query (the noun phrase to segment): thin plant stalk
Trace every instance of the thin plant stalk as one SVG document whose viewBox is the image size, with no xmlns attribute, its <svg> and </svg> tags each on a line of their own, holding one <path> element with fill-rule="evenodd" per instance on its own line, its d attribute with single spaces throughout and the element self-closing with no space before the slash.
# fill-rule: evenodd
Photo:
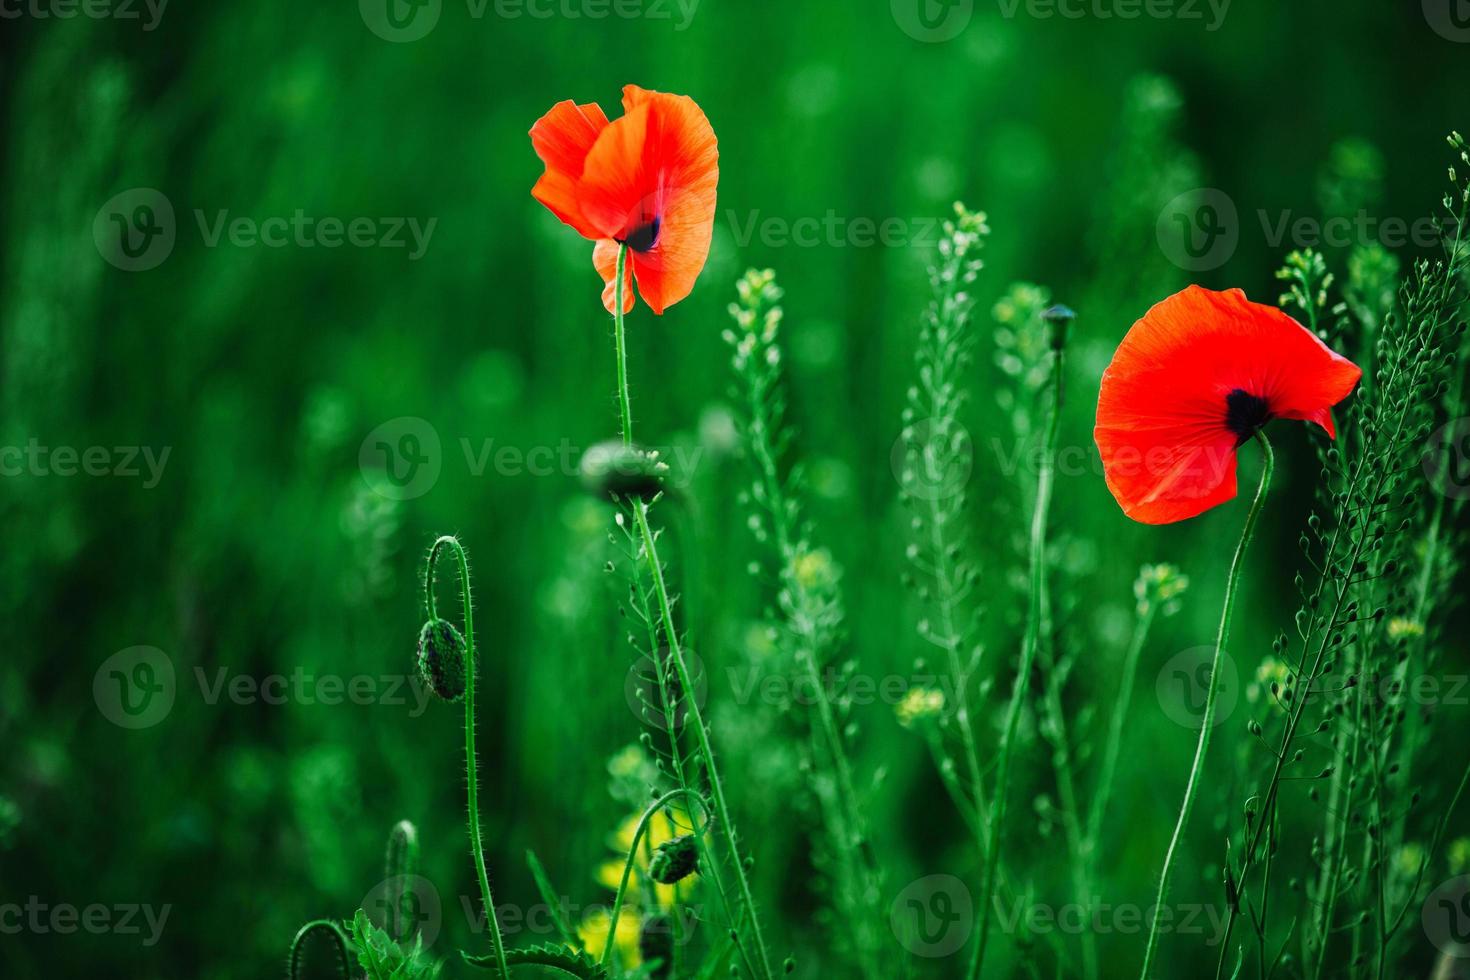
<svg viewBox="0 0 1470 980">
<path fill-rule="evenodd" d="M 1224 605 L 1212 663 L 1200 733 L 1177 823 L 1165 856 L 1140 975 L 1143 980 L 1148 980 L 1158 941 L 1159 927 L 1173 864 L 1195 801 L 1214 722 L 1220 663 L 1229 638 L 1234 606 L 1243 568 L 1245 554 L 1255 530 L 1274 470 L 1274 453 L 1263 431 L 1257 431 L 1256 438 L 1262 449 L 1263 467 L 1259 486 L 1249 511 L 1232 563 L 1226 583 Z"/>
<path fill-rule="evenodd" d="M 1055 459 L 1059 434 L 1063 389 L 1063 346 L 1058 342 L 1053 350 L 1052 377 L 1053 400 L 1044 438 L 1030 538 L 1030 602 L 1020 661 L 1007 711 L 997 767 L 997 775 L 981 891 L 982 910 L 979 933 L 969 970 L 971 980 L 979 977 L 985 956 L 991 926 L 993 899 L 1008 793 L 1009 774 L 1022 704 L 1040 641 L 1043 581 L 1045 574 L 1045 548 L 1048 516 L 1055 473 Z"/>
<path fill-rule="evenodd" d="M 467 653 L 464 727 L 465 739 L 468 825 L 476 871 L 489 924 L 496 963 L 503 977 L 509 975 L 504 944 L 496 914 L 484 856 L 478 804 L 478 779 L 476 758 L 474 701 L 477 682 L 477 654 L 474 638 L 470 579 L 466 553 L 457 539 L 449 534 L 435 540 L 426 566 L 425 579 L 427 611 L 430 620 L 437 618 L 433 585 L 435 562 L 441 547 L 454 551 L 459 571 L 463 609 L 464 633 Z"/>
<path fill-rule="evenodd" d="M 703 715 L 696 698 L 688 697 L 687 703 L 699 748 L 709 777 L 714 817 L 730 856 L 764 976 L 773 977 L 748 878 L 740 854 Z M 672 614 L 672 607 L 657 551 L 655 537 L 648 524 L 646 501 L 636 497 L 631 504 L 658 603 L 660 616 L 674 666 L 682 689 L 688 693 L 696 690 L 683 655 Z M 615 343 L 622 442 L 627 446 L 632 444 L 631 404 L 627 372 L 624 314 L 624 295 L 627 244 L 619 245 L 616 269 L 614 308 Z"/>
</svg>

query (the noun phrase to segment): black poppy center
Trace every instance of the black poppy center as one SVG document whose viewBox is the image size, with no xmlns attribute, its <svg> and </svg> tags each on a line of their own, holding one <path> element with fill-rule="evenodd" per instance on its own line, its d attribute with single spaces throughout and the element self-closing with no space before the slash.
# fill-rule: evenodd
<svg viewBox="0 0 1470 980">
<path fill-rule="evenodd" d="M 635 227 L 627 236 L 624 241 L 629 248 L 637 252 L 646 252 L 653 248 L 657 243 L 661 225 L 660 219 L 655 216 L 646 222 Z"/>
<path fill-rule="evenodd" d="M 1227 396 L 1226 425 L 1238 437 L 1239 445 L 1252 438 L 1261 427 L 1272 417 L 1267 401 L 1262 397 L 1237 388 L 1231 391 Z"/>
</svg>

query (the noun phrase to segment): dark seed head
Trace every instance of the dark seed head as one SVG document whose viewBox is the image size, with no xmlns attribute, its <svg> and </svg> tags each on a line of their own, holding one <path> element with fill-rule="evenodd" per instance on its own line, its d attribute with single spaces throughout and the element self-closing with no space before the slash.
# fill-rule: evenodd
<svg viewBox="0 0 1470 980">
<path fill-rule="evenodd" d="M 629 446 L 617 441 L 604 441 L 592 446 L 583 454 L 579 469 L 580 478 L 585 489 L 594 495 L 605 498 L 632 497 L 647 499 L 661 492 L 668 467 L 653 454 L 636 446 Z"/>
</svg>

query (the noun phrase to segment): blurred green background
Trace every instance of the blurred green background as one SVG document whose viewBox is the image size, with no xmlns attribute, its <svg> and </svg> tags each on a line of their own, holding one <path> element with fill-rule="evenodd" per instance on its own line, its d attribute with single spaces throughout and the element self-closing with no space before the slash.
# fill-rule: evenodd
<svg viewBox="0 0 1470 980">
<path fill-rule="evenodd" d="M 1147 904 L 1194 742 L 1153 696 L 1156 669 L 1173 652 L 1211 641 L 1239 507 L 1159 530 L 1126 521 L 1091 463 L 1091 415 L 1099 375 L 1124 331 L 1151 303 L 1193 280 L 1274 301 L 1273 269 L 1295 242 L 1272 242 L 1257 214 L 1428 216 L 1442 193 L 1445 131 L 1462 126 L 1470 48 L 1447 37 L 1416 4 L 1233 3 L 1222 19 L 1049 17 L 981 2 L 953 38 L 925 42 L 890 4 L 703 2 L 593 20 L 576 0 L 541 18 L 444 0 L 436 26 L 414 41 L 385 41 L 370 4 L 169 4 L 158 19 L 38 17 L 31 2 L 0 23 L 4 186 L 0 246 L 0 446 L 106 447 L 108 475 L 64 475 L 60 459 L 0 479 L 5 644 L 0 692 L 0 902 L 173 906 L 162 934 L 0 934 L 5 976 L 260 977 L 278 975 L 294 930 L 312 916 L 349 916 L 382 876 L 382 841 L 395 820 L 415 820 L 445 911 L 437 953 L 479 945 L 457 897 L 476 895 L 464 831 L 461 717 L 456 706 L 210 698 L 199 681 L 304 674 L 380 680 L 409 672 L 420 621 L 422 556 L 437 533 L 460 533 L 473 562 L 482 653 L 480 743 L 488 857 L 500 902 L 535 902 L 523 854 L 533 848 L 574 903 L 607 901 L 596 872 L 637 801 L 619 796 L 608 762 L 638 737 L 623 685 L 631 658 L 616 613 L 619 583 L 602 572 L 611 509 L 583 494 L 569 466 L 534 475 L 523 455 L 544 446 L 560 459 L 616 434 L 611 334 L 586 244 L 529 197 L 540 168 L 525 131 L 556 100 L 598 101 L 614 116 L 623 83 L 694 95 L 721 139 L 720 209 L 710 261 L 693 296 L 658 319 L 640 305 L 628 322 L 634 409 L 642 439 L 697 460 L 682 491 L 674 553 L 734 806 L 757 855 L 756 882 L 779 949 L 823 949 L 794 760 L 733 702 L 724 666 L 746 663 L 760 644 L 765 585 L 751 577 L 722 331 L 735 279 L 747 266 L 773 266 L 785 288 L 792 411 L 817 539 L 845 570 L 849 653 L 869 674 L 907 674 L 922 648 L 901 578 L 905 535 L 891 459 L 936 237 L 930 222 L 960 198 L 991 217 L 980 295 L 971 511 L 988 647 L 1009 658 L 1023 613 L 1021 528 L 1030 483 L 995 404 L 990 308 L 1015 280 L 1037 282 L 1079 311 L 1061 440 L 1089 454 L 1056 488 L 1063 631 L 1078 660 L 1068 693 L 1085 734 L 1092 706 L 1111 703 L 1140 563 L 1175 561 L 1193 580 L 1183 614 L 1160 625 L 1144 656 L 1103 875 L 1110 899 Z M 920 741 L 879 704 L 857 710 L 856 768 L 888 775 L 870 810 L 891 883 L 945 870 L 972 878 L 974 860 Z M 1236 626 L 1242 682 L 1293 610 L 1290 582 L 1314 468 L 1304 425 L 1274 434 L 1282 466 Z M 425 249 L 209 243 L 219 212 L 256 221 L 300 212 L 312 218 L 434 221 Z M 1192 188 L 1218 188 L 1239 209 L 1238 244 L 1216 269 L 1178 267 L 1157 231 L 1165 204 Z M 93 685 L 108 658 L 139 645 L 161 650 L 177 676 L 172 710 L 145 728 L 114 725 Z M 131 272 L 108 244 L 109 202 L 131 222 L 141 187 L 157 190 L 173 209 L 174 244 L 160 262 Z M 1209 786 L 1176 891 L 1217 902 L 1220 829 L 1239 786 Z M 1051 847 L 1033 800 L 1052 791 L 1040 751 L 1019 771 L 1012 842 L 1018 867 Z M 438 474 L 406 493 L 384 492 L 367 460 L 409 433 Z M 781 241 L 781 226 L 827 217 L 900 221 L 900 240 L 868 245 L 839 230 L 808 244 Z M 1108 935 L 1102 950 L 1121 976 L 1137 968 L 1139 937 Z M 1166 940 L 1166 969 L 1214 961 L 1214 951 Z M 1220 756 L 1245 750 L 1243 713 L 1221 728 Z M 155 482 L 140 451 L 131 477 L 119 446 L 168 454 Z M 1041 894 L 1065 888 L 1061 868 L 1036 873 Z M 997 951 L 997 976 L 1018 962 L 1008 943 Z"/>
</svg>

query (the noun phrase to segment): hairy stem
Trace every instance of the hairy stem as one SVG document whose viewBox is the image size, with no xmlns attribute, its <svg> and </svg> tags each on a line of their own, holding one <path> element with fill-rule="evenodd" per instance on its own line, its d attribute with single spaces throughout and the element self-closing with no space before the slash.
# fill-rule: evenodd
<svg viewBox="0 0 1470 980">
<path fill-rule="evenodd" d="M 1263 431 L 1258 431 L 1256 437 L 1263 452 L 1263 467 L 1259 486 L 1249 511 L 1231 566 L 1226 585 L 1224 605 L 1213 658 L 1199 737 L 1178 819 L 1166 853 L 1162 870 L 1141 973 L 1142 980 L 1148 980 L 1158 941 L 1159 928 L 1173 864 L 1194 804 L 1214 722 L 1220 662 L 1229 637 L 1234 605 L 1243 568 L 1243 559 L 1255 530 L 1269 486 L 1274 468 L 1274 453 Z"/>
<path fill-rule="evenodd" d="M 477 683 L 477 653 L 475 645 L 470 581 L 467 557 L 463 547 L 454 536 L 446 535 L 436 540 L 431 550 L 426 568 L 426 600 L 430 619 L 436 618 L 433 579 L 435 563 L 441 549 L 448 548 L 454 553 L 459 571 L 466 649 L 465 719 L 464 723 L 466 767 L 468 826 L 475 866 L 489 925 L 497 965 L 504 977 L 509 975 L 504 944 L 495 909 L 484 856 L 478 802 L 478 780 L 476 756 L 474 702 Z"/>
<path fill-rule="evenodd" d="M 687 699 L 691 722 L 710 783 L 713 812 L 731 860 L 763 974 L 768 978 L 774 977 L 757 915 L 747 873 L 740 855 L 703 714 L 692 692 L 696 690 L 682 651 L 672 613 L 672 607 L 657 550 L 655 537 L 649 526 L 646 501 L 635 499 L 632 508 L 658 604 L 660 617 L 682 691 L 692 693 Z M 621 429 L 624 445 L 632 444 L 631 404 L 627 372 L 624 314 L 624 274 L 627 246 L 620 244 L 615 284 L 614 319 Z M 745 955 L 745 941 L 737 932 L 737 944 Z"/>
</svg>

